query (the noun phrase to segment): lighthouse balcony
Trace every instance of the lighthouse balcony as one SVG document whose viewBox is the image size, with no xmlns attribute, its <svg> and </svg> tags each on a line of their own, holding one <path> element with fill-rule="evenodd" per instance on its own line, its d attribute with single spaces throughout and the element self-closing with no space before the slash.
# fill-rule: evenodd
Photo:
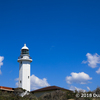
<svg viewBox="0 0 100 100">
<path fill-rule="evenodd" d="M 26 59 L 22 58 L 17 60 L 19 62 L 23 61 L 27 61 L 32 62 L 32 59 Z"/>
<path fill-rule="evenodd" d="M 26 56 L 19 56 L 18 59 L 24 58 Z M 26 58 L 31 59 L 33 58 L 29 56 Z"/>
<path fill-rule="evenodd" d="M 18 62 L 23 61 L 28 61 L 32 62 L 32 58 L 29 56 L 23 56 L 21 57 L 22 56 L 18 57 L 18 61 L 17 59 Z"/>
</svg>

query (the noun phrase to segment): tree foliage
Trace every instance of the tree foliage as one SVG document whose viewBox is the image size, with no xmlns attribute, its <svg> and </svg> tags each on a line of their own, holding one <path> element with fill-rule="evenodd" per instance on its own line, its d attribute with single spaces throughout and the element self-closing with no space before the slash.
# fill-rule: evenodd
<svg viewBox="0 0 100 100">
<path fill-rule="evenodd" d="M 0 100 L 66 100 L 70 99 L 79 100 L 93 100 L 93 97 L 76 97 L 77 92 L 80 96 L 82 93 L 91 94 L 89 93 L 94 94 L 92 93 L 100 94 L 100 87 L 97 87 L 94 91 L 82 92 L 83 91 L 79 92 L 77 91 L 73 92 L 69 91 L 66 92 L 59 90 L 54 91 L 50 93 L 47 93 L 38 98 L 35 96 L 33 95 L 35 94 L 29 93 L 29 95 L 24 95 L 26 96 L 22 97 L 21 98 L 20 93 L 26 92 L 24 91 L 27 91 L 20 88 L 13 89 L 15 90 L 13 92 L 7 91 L 9 92 L 0 90 Z M 95 98 L 95 100 L 100 100 L 100 98 Z"/>
</svg>

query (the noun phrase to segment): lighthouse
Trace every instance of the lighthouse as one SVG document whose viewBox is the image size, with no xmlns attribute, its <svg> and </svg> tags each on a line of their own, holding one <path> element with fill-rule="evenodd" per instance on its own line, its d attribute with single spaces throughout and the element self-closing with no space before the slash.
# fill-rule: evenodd
<svg viewBox="0 0 100 100">
<path fill-rule="evenodd" d="M 20 87 L 28 91 L 30 91 L 30 64 L 32 61 L 32 60 L 29 54 L 29 49 L 26 45 L 25 43 L 24 45 L 21 49 L 21 53 L 20 56 L 17 61 L 19 62 L 19 80 L 18 87 Z"/>
</svg>

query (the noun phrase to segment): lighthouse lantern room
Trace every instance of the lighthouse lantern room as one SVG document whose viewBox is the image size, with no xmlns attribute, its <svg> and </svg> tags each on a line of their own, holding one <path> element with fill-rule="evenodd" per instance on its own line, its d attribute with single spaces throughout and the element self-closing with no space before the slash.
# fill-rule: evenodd
<svg viewBox="0 0 100 100">
<path fill-rule="evenodd" d="M 32 61 L 31 57 L 29 55 L 29 49 L 26 45 L 25 43 L 24 45 L 21 49 L 21 53 L 20 56 L 17 61 L 19 62 L 19 80 L 18 87 L 20 87 L 28 91 L 30 91 L 30 64 Z"/>
</svg>

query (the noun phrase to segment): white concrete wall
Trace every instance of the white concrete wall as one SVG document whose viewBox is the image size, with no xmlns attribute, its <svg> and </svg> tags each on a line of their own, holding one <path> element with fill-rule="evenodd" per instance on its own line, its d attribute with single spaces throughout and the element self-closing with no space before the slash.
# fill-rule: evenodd
<svg viewBox="0 0 100 100">
<path fill-rule="evenodd" d="M 22 65 L 20 62 L 19 71 L 19 87 L 20 87 L 27 90 L 28 91 L 30 91 L 30 61 L 22 61 Z"/>
<path fill-rule="evenodd" d="M 19 81 L 18 85 L 20 86 L 17 87 L 22 87 L 22 67 L 20 61 L 19 63 Z M 20 83 L 20 81 L 21 81 L 21 82 Z"/>
</svg>

